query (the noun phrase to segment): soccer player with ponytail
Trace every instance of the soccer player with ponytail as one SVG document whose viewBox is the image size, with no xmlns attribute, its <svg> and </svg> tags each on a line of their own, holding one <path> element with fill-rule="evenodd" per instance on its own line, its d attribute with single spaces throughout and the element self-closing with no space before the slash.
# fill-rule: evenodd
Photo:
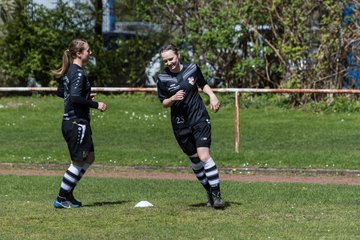
<svg viewBox="0 0 360 240">
<path fill-rule="evenodd" d="M 105 112 L 107 108 L 106 104 L 102 102 L 97 102 L 93 100 L 95 95 L 91 93 L 91 86 L 85 74 L 84 67 L 88 61 L 91 55 L 91 51 L 89 45 L 86 40 L 80 39 L 74 39 L 70 44 L 68 49 L 65 50 L 63 54 L 62 66 L 59 70 L 54 70 L 53 73 L 57 78 L 61 78 L 57 93 L 58 96 L 64 98 L 64 111 L 62 123 L 62 133 L 67 143 L 71 159 L 71 164 L 65 173 L 60 186 L 59 194 L 53 204 L 54 208 L 76 208 L 81 207 L 82 203 L 75 199 L 73 193 L 74 189 L 84 174 L 94 161 L 95 157 L 94 152 L 94 147 L 91 134 L 90 119 L 90 114 L 89 109 L 92 108 Z"/>
</svg>

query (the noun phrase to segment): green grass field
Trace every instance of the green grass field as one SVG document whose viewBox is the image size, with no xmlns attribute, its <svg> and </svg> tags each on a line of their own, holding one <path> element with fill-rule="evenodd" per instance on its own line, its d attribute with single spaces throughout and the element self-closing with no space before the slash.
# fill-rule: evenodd
<svg viewBox="0 0 360 240">
<path fill-rule="evenodd" d="M 206 195 L 197 181 L 164 180 L 146 180 L 84 177 L 75 191 L 75 195 L 86 205 L 81 209 L 59 210 L 52 207 L 62 177 L 0 175 L 0 239 L 149 239 L 358 239 L 359 231 L 360 192 L 358 186 L 302 184 L 285 184 L 222 182 L 222 193 L 228 207 L 223 211 L 205 208 Z M 234 107 L 232 95 L 219 95 L 224 107 L 216 114 L 211 113 L 213 134 L 212 155 L 220 167 L 249 167 L 359 169 L 359 153 L 358 134 L 360 113 L 318 113 L 269 105 L 241 109 L 241 154 L 234 153 Z M 130 94 L 113 96 L 98 95 L 98 99 L 106 102 L 110 110 L 104 113 L 92 110 L 92 125 L 96 151 L 96 162 L 109 165 L 190 166 L 188 161 L 177 145 L 171 131 L 169 110 L 162 108 L 155 95 Z M 0 97 L 0 163 L 68 163 L 68 152 L 60 130 L 62 110 L 62 100 L 54 96 Z M 154 204 L 154 208 L 138 209 L 133 206 L 141 200 L 147 200 Z"/>
<path fill-rule="evenodd" d="M 338 185 L 282 184 L 244 183 L 222 182 L 223 195 L 228 203 L 226 210 L 214 210 L 205 206 L 206 197 L 201 186 L 196 181 L 156 180 L 134 180 L 86 177 L 80 183 L 75 193 L 85 206 L 79 209 L 53 209 L 52 204 L 62 177 L 54 177 L 36 176 L 30 177 L 10 176 L 0 176 L 1 187 L 0 192 L 1 201 L 0 216 L 0 240 L 31 239 L 177 239 L 358 239 L 359 229 L 360 194 L 359 187 Z M 154 208 L 133 208 L 139 200 L 147 200 L 154 204 Z"/>
<path fill-rule="evenodd" d="M 360 156 L 359 146 L 360 113 L 320 113 L 270 106 L 258 108 L 242 108 L 240 114 L 240 154 L 234 152 L 234 112 L 233 95 L 218 94 L 223 104 L 222 109 L 217 114 L 211 113 L 212 125 L 212 155 L 219 166 L 246 167 L 307 168 L 335 168 L 358 169 Z M 183 166 L 188 166 L 188 161 L 178 146 L 171 131 L 169 110 L 162 107 L 156 96 L 141 94 L 126 94 L 113 96 L 98 95 L 97 99 L 104 101 L 108 104 L 109 110 L 103 114 L 93 109 L 92 114 L 93 137 L 95 144 L 97 163 L 122 165 Z M 1 134 L 0 143 L 0 162 L 66 163 L 69 157 L 65 142 L 61 134 L 62 99 L 52 96 L 34 96 L 32 97 L 12 97 L 0 98 L 0 130 Z"/>
</svg>

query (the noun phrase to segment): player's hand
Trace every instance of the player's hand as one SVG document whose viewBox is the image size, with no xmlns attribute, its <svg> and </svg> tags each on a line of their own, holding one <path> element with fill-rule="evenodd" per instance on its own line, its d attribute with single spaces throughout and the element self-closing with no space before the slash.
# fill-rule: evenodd
<svg viewBox="0 0 360 240">
<path fill-rule="evenodd" d="M 105 112 L 107 109 L 107 105 L 106 104 L 102 102 L 98 102 L 98 110 L 102 111 L 100 112 Z"/>
<path fill-rule="evenodd" d="M 220 108 L 220 103 L 218 99 L 214 94 L 211 98 L 210 96 L 210 109 L 214 111 L 216 113 Z"/>
<path fill-rule="evenodd" d="M 184 99 L 186 94 L 185 95 L 185 91 L 183 90 L 179 90 L 176 94 L 171 97 L 171 100 L 174 101 L 180 101 Z"/>
<path fill-rule="evenodd" d="M 90 95 L 90 99 L 93 100 L 94 100 L 97 94 L 95 93 L 91 93 Z"/>
</svg>

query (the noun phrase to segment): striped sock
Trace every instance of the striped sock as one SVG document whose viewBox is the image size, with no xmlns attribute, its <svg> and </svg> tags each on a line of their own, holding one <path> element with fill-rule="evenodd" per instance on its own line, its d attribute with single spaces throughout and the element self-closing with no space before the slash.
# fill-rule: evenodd
<svg viewBox="0 0 360 240">
<path fill-rule="evenodd" d="M 71 164 L 67 171 L 65 172 L 61 185 L 59 193 L 60 198 L 61 197 L 67 197 L 72 192 L 76 185 L 80 180 L 82 175 L 82 167 Z"/>
<path fill-rule="evenodd" d="M 87 163 L 83 165 L 80 171 L 80 176 L 79 174 L 78 182 L 80 181 L 82 177 L 90 166 L 91 166 L 91 165 Z M 70 193 L 73 193 L 74 190 L 76 186 L 75 186 L 71 189 Z"/>
<path fill-rule="evenodd" d="M 211 192 L 217 195 L 220 191 L 220 186 L 219 173 L 214 161 L 213 160 L 211 157 L 204 165 L 205 174 L 208 180 L 209 184 L 211 188 Z"/>
<path fill-rule="evenodd" d="M 196 158 L 190 158 L 190 159 L 192 163 L 192 169 L 196 176 L 199 181 L 206 190 L 208 192 L 210 192 L 210 186 L 207 178 L 205 174 L 204 167 L 201 161 L 198 157 L 194 157 Z"/>
<path fill-rule="evenodd" d="M 82 167 L 80 175 L 82 177 L 91 165 L 92 164 L 85 163 Z"/>
</svg>

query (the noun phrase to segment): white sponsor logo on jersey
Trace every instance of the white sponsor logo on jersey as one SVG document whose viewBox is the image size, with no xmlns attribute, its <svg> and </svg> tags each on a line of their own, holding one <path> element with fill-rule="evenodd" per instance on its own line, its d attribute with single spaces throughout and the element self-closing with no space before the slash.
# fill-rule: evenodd
<svg viewBox="0 0 360 240">
<path fill-rule="evenodd" d="M 195 80 L 194 77 L 189 77 L 188 80 L 189 84 L 194 85 L 195 84 Z"/>
</svg>

